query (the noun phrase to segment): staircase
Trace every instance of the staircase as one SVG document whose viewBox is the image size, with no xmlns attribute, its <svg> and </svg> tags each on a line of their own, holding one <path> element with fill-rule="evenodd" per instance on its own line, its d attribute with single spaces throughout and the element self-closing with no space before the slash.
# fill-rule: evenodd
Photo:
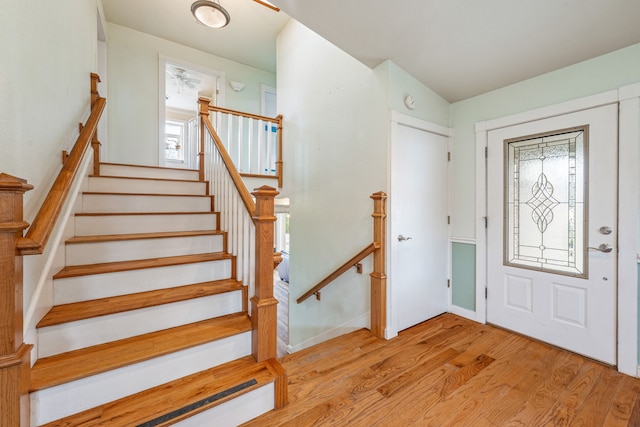
<svg viewBox="0 0 640 427">
<path fill-rule="evenodd" d="M 235 277 L 235 258 L 227 252 L 226 233 L 219 230 L 220 218 L 213 210 L 212 196 L 207 195 L 207 183 L 198 181 L 198 171 L 109 164 L 100 164 L 100 176 L 89 176 L 85 192 L 79 197 L 81 209 L 74 219 L 75 234 L 65 245 L 66 266 L 53 277 L 54 306 L 38 325 L 38 359 L 31 371 L 31 425 L 72 426 L 235 426 L 275 408 L 275 399 L 286 375 L 274 359 L 257 363 L 251 355 L 252 327 L 247 311 L 247 290 Z"/>
</svg>

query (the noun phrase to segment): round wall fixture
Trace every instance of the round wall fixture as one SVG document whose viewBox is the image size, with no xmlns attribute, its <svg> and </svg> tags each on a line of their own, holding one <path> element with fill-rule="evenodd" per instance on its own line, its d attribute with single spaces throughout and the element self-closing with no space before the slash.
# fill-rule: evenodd
<svg viewBox="0 0 640 427">
<path fill-rule="evenodd" d="M 415 109 L 415 100 L 411 95 L 407 95 L 404 99 L 404 102 L 407 108 L 411 110 Z"/>
</svg>

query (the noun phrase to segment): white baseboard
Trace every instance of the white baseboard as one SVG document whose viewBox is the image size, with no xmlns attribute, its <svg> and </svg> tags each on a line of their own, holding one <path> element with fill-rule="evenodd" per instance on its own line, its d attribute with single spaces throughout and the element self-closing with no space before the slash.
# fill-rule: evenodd
<svg viewBox="0 0 640 427">
<path fill-rule="evenodd" d="M 449 310 L 450 313 L 478 322 L 479 321 L 476 312 L 453 305 L 450 305 Z M 483 323 L 485 322 L 480 322 Z"/>
<path fill-rule="evenodd" d="M 342 335 L 353 332 L 360 329 L 365 328 L 370 329 L 370 314 L 368 311 L 367 313 L 327 331 L 307 340 L 293 346 L 289 345 L 287 349 L 289 353 L 293 353 Z"/>
</svg>

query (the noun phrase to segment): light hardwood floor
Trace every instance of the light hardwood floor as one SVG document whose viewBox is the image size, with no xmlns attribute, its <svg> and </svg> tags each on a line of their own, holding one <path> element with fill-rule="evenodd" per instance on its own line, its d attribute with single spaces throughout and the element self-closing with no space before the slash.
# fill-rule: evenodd
<svg viewBox="0 0 640 427">
<path fill-rule="evenodd" d="M 445 314 L 404 331 L 396 338 L 386 341 L 375 338 L 365 329 L 279 359 L 289 374 L 289 405 L 282 410 L 263 415 L 244 426 L 444 426 L 640 426 L 639 407 L 640 380 L 620 374 L 614 369 L 572 353 L 494 327 L 478 324 L 450 314 Z"/>
</svg>

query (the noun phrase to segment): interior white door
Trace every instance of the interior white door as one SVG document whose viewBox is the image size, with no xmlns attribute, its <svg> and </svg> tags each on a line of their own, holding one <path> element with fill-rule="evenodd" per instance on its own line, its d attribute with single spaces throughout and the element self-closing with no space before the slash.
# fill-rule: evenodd
<svg viewBox="0 0 640 427">
<path fill-rule="evenodd" d="M 390 241 L 390 282 L 392 290 L 392 311 L 396 314 L 397 330 L 402 330 L 443 313 L 447 310 L 448 292 L 447 288 L 448 244 L 447 208 L 448 202 L 448 180 L 447 165 L 448 137 L 407 126 L 398 123 L 392 142 Z"/>
<path fill-rule="evenodd" d="M 488 135 L 487 180 L 488 229 L 487 234 L 487 318 L 489 322 L 610 364 L 616 364 L 616 352 L 617 152 L 617 104 L 600 107 L 490 131 Z"/>
</svg>

